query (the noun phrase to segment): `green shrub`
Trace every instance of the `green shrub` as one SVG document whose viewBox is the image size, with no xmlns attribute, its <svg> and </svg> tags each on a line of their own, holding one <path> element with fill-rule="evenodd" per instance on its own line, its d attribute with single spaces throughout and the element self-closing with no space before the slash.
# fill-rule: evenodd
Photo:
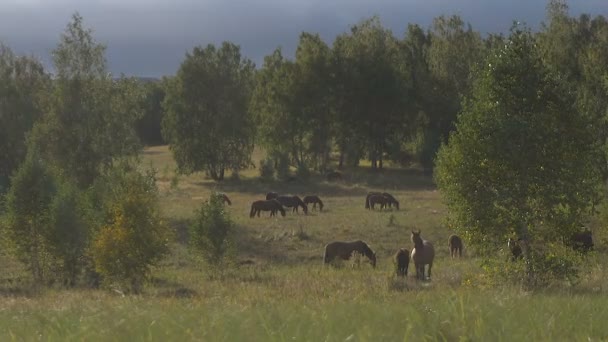
<svg viewBox="0 0 608 342">
<path fill-rule="evenodd" d="M 168 251 L 170 232 L 168 226 L 161 221 L 158 200 L 158 196 L 153 172 L 149 172 L 145 175 L 133 170 L 114 172 L 114 180 L 110 187 L 110 197 L 107 203 L 107 222 L 97 233 L 94 239 L 91 252 L 96 271 L 101 275 L 103 282 L 107 285 L 117 286 L 135 292 L 139 292 L 144 282 L 148 277 L 152 266 L 162 258 Z"/>
<path fill-rule="evenodd" d="M 211 271 L 227 266 L 234 262 L 234 258 L 236 254 L 234 237 L 234 225 L 225 209 L 224 205 L 220 197 L 211 195 L 208 202 L 203 203 L 200 209 L 197 213 L 194 221 L 191 226 L 191 244 L 194 249 L 201 253 L 203 259 L 210 268 Z"/>
<path fill-rule="evenodd" d="M 267 158 L 263 160 L 260 160 L 259 165 L 260 178 L 265 181 L 269 181 L 274 179 L 274 175 L 275 171 L 274 167 L 273 162 L 271 159 Z"/>
</svg>

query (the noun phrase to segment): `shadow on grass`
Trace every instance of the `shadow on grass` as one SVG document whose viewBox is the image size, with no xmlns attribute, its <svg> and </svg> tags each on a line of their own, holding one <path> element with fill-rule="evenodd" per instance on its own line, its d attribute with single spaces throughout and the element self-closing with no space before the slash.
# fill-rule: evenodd
<svg viewBox="0 0 608 342">
<path fill-rule="evenodd" d="M 153 277 L 150 281 L 150 284 L 157 288 L 158 288 L 158 296 L 168 298 L 193 298 L 199 296 L 198 292 L 189 288 L 188 288 L 181 284 L 173 281 L 157 277 Z"/>
</svg>

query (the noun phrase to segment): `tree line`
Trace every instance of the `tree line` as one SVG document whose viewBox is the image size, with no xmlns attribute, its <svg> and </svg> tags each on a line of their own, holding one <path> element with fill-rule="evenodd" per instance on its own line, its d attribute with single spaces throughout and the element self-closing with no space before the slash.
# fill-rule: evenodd
<svg viewBox="0 0 608 342">
<path fill-rule="evenodd" d="M 546 20 L 538 33 L 515 23 L 510 33 L 482 35 L 457 16 L 439 16 L 428 29 L 410 23 L 399 38 L 375 17 L 359 22 L 329 45 L 317 34 L 302 32 L 293 60 L 284 57 L 280 47 L 267 56 L 258 70 L 233 42 L 195 47 L 185 55 L 177 73 L 158 82 L 139 82 L 133 78 L 112 78 L 107 71 L 104 46 L 96 41 L 78 13 L 73 16 L 53 53 L 53 76 L 34 58 L 16 55 L 4 44 L 0 48 L 0 181 L 2 224 L 8 244 L 40 281 L 50 274 L 61 274 L 63 282 L 72 283 L 83 270 L 110 279 L 128 278 L 137 289 L 151 264 L 167 250 L 169 233 L 158 212 L 153 172 L 141 173 L 136 166 L 143 144 L 168 143 L 181 173 L 203 172 L 220 181 L 227 171 L 236 172 L 253 164 L 251 157 L 255 144 L 267 151 L 265 166 L 295 167 L 300 175 L 345 166 L 357 166 L 362 159 L 371 160 L 371 169 L 382 170 L 386 161 L 403 164 L 417 162 L 429 171 L 436 167 L 435 178 L 449 207 L 449 224 L 479 246 L 515 234 L 550 241 L 565 240 L 600 203 L 608 170 L 606 159 L 608 85 L 608 21 L 602 16 L 569 17 L 565 1 L 550 0 Z"/>
</svg>

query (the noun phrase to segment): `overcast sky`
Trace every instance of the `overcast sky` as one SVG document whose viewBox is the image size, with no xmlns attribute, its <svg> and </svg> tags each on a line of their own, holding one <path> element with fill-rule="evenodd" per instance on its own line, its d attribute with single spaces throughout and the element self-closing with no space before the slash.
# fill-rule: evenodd
<svg viewBox="0 0 608 342">
<path fill-rule="evenodd" d="M 75 11 L 80 12 L 87 27 L 93 28 L 96 39 L 107 45 L 107 57 L 110 70 L 116 74 L 156 77 L 175 73 L 186 52 L 195 46 L 229 40 L 241 46 L 243 54 L 258 64 L 278 46 L 282 46 L 285 55 L 292 57 L 301 31 L 319 33 L 329 44 L 338 35 L 363 18 L 378 15 L 384 25 L 401 38 L 408 23 L 417 23 L 428 29 L 433 18 L 442 14 L 458 14 L 480 32 L 507 32 L 513 20 L 525 22 L 536 29 L 545 18 L 546 0 L 308 0 L 49 0 L 0 0 L 0 41 L 8 45 L 17 53 L 35 54 L 48 66 L 50 52 L 58 42 L 59 36 Z M 608 0 L 570 0 L 570 15 L 585 13 L 608 16 Z"/>
</svg>

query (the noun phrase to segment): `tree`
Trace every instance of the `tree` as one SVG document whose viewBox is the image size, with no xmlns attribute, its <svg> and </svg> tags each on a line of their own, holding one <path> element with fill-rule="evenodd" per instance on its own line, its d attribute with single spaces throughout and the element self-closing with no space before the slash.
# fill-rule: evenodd
<svg viewBox="0 0 608 342">
<path fill-rule="evenodd" d="M 145 145 L 161 145 L 165 144 L 161 131 L 161 124 L 163 113 L 162 103 L 165 96 L 165 90 L 162 82 L 152 81 L 141 84 L 143 86 L 145 95 L 143 105 L 143 115 L 136 123 L 137 132 L 140 139 Z"/>
<path fill-rule="evenodd" d="M 25 158 L 27 147 L 26 138 L 35 122 L 42 116 L 44 92 L 48 90 L 50 80 L 43 67 L 39 62 L 32 58 L 21 56 L 15 56 L 9 48 L 0 43 L 0 194 L 7 188 L 9 178 Z"/>
<path fill-rule="evenodd" d="M 437 156 L 436 180 L 450 211 L 448 222 L 478 246 L 489 245 L 505 241 L 507 236 L 515 234 L 526 241 L 566 242 L 578 228 L 596 198 L 600 175 L 601 144 L 587 131 L 592 122 L 585 116 L 577 115 L 572 95 L 564 85 L 562 79 L 543 63 L 537 42 L 528 30 L 521 30 L 514 27 L 506 45 L 493 51 L 479 71 L 470 96 L 465 101 L 456 126 L 457 130 L 451 134 L 447 145 L 442 146 Z"/>
<path fill-rule="evenodd" d="M 41 121 L 37 123 L 33 129 L 31 143 L 41 152 L 43 157 L 61 167 L 70 177 L 74 177 L 80 187 L 87 187 L 107 168 L 119 157 L 136 155 L 141 148 L 134 129 L 134 123 L 141 115 L 141 94 L 136 82 L 132 79 L 113 80 L 107 71 L 104 57 L 105 47 L 94 40 L 91 30 L 83 27 L 82 17 L 76 13 L 62 35 L 60 43 L 53 52 L 53 59 L 56 73 L 47 111 Z"/>
<path fill-rule="evenodd" d="M 163 119 L 163 136 L 169 143 L 180 173 L 188 173 L 205 170 L 214 180 L 223 180 L 226 168 L 237 171 L 251 164 L 250 158 L 253 148 L 253 124 L 248 111 L 248 105 L 253 84 L 254 66 L 251 61 L 241 56 L 240 47 L 225 41 L 219 49 L 211 44 L 204 48 L 196 46 L 191 53 L 187 53 L 175 78 L 168 84 L 164 106 L 167 114 Z"/>
</svg>

